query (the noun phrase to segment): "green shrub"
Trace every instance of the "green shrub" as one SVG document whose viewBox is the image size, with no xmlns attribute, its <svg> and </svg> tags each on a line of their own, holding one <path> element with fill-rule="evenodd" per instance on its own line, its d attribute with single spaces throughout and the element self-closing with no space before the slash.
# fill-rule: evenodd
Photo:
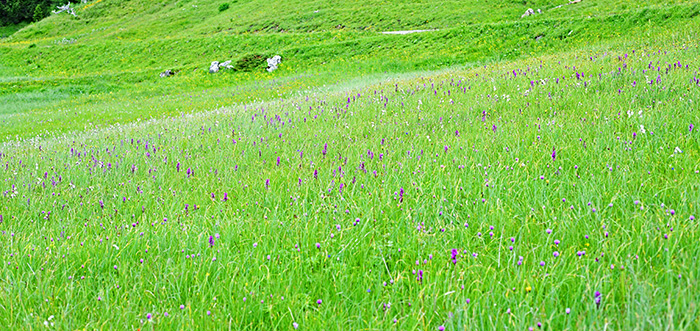
<svg viewBox="0 0 700 331">
<path fill-rule="evenodd" d="M 250 54 L 244 56 L 235 63 L 234 68 L 235 71 L 249 72 L 256 71 L 260 71 L 264 70 L 267 66 L 267 61 L 266 63 L 267 56 L 262 54 Z"/>
<path fill-rule="evenodd" d="M 41 20 L 46 16 L 45 11 L 43 8 L 42 4 L 37 4 L 37 5 L 35 8 L 33 15 L 33 21 L 36 22 L 40 21 Z"/>
<path fill-rule="evenodd" d="M 222 3 L 219 7 L 218 9 L 220 13 L 221 12 L 222 12 L 228 9 L 229 9 L 229 4 L 227 3 Z"/>
</svg>

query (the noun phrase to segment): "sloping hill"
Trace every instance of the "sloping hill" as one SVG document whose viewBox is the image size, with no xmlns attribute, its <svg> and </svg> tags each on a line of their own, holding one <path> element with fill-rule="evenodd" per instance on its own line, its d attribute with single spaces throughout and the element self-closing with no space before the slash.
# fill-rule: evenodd
<svg viewBox="0 0 700 331">
<path fill-rule="evenodd" d="M 77 6 L 77 19 L 66 14 L 55 15 L 24 28 L 0 42 L 0 101 L 5 105 L 0 117 L 3 124 L 0 135 L 3 140 L 82 129 L 86 123 L 101 125 L 210 109 L 223 105 L 279 96 L 306 88 L 331 84 L 356 77 L 464 66 L 560 51 L 636 35 L 644 37 L 671 29 L 697 26 L 698 1 L 584 1 L 573 4 L 563 1 L 345 1 L 331 4 L 321 1 L 288 1 L 273 7 L 262 1 L 229 1 L 229 9 L 218 11 L 222 1 L 182 1 L 155 4 L 151 1 L 98 0 Z M 206 74 L 211 61 L 237 60 L 248 54 L 282 55 L 282 68 L 271 75 L 264 72 Z M 404 29 L 439 29 L 431 32 L 403 36 L 383 35 L 378 32 Z M 274 89 L 262 93 L 243 87 L 257 80 L 272 80 Z M 158 73 L 167 69 L 176 70 L 176 77 L 160 80 Z M 38 116 L 52 122 L 46 125 L 26 125 Z M 543 13 L 521 18 L 527 8 L 540 9 Z M 59 123 L 56 113 L 75 115 Z M 248 92 L 235 92 L 233 85 Z M 183 95 L 200 95 L 191 99 Z"/>
<path fill-rule="evenodd" d="M 356 87 L 310 92 L 304 85 L 288 92 L 302 94 L 182 116 L 107 127 L 58 137 L 0 144 L 0 251 L 0 324 L 10 329 L 79 329 L 386 330 L 587 330 L 694 329 L 699 315 L 700 228 L 696 218 L 700 213 L 700 140 L 698 134 L 700 89 L 698 33 L 688 29 L 656 31 L 640 42 L 630 38 L 556 54 L 439 73 L 421 72 L 373 85 L 364 77 Z M 252 95 L 293 85 L 290 75 L 225 90 Z M 179 97 L 164 95 L 147 99 L 179 106 L 204 95 L 182 92 Z M 119 102 L 103 101 L 111 113 L 145 105 L 124 97 Z M 52 118 L 35 116 L 34 122 L 56 119 L 44 127 L 72 119 L 69 109 Z"/>
<path fill-rule="evenodd" d="M 141 40 L 184 37 L 207 36 L 216 33 L 232 34 L 255 33 L 306 33 L 341 30 L 348 31 L 381 31 L 423 29 L 444 29 L 463 25 L 519 21 L 528 7 L 541 10 L 543 14 L 532 16 L 527 20 L 596 17 L 623 14 L 644 9 L 653 10 L 658 8 L 689 4 L 689 1 L 671 0 L 625 1 L 584 1 L 569 5 L 567 0 L 533 1 L 494 0 L 440 1 L 429 0 L 417 1 L 402 0 L 394 1 L 371 0 L 367 1 L 307 1 L 295 0 L 273 3 L 257 0 L 226 1 L 222 0 L 194 0 L 156 3 L 146 0 L 96 0 L 77 7 L 78 20 L 66 15 L 55 15 L 39 23 L 25 28 L 13 37 L 18 40 L 34 40 L 40 38 L 79 37 L 84 40 L 107 39 Z M 219 12 L 219 7 L 225 3 L 229 8 Z"/>
<path fill-rule="evenodd" d="M 219 330 L 697 330 L 700 313 L 700 132 L 700 22 L 698 2 L 585 0 L 572 4 L 562 2 L 469 0 L 462 2 L 287 2 L 276 8 L 260 1 L 232 2 L 193 1 L 163 2 L 103 0 L 77 6 L 78 18 L 61 15 L 25 27 L 0 45 L 0 329 L 23 330 Z M 280 53 L 283 66 L 271 74 L 260 68 L 208 74 L 209 62 Z M 383 35 L 380 31 L 410 29 L 434 30 L 406 35 Z M 520 18 L 526 8 L 540 9 L 542 13 Z M 176 70 L 176 76 L 159 78 L 164 69 Z"/>
</svg>

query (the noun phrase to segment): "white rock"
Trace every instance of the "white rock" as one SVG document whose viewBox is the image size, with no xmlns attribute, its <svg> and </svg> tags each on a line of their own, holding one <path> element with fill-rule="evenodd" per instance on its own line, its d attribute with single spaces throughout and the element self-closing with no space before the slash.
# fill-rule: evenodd
<svg viewBox="0 0 700 331">
<path fill-rule="evenodd" d="M 172 76 L 175 74 L 172 70 L 165 70 L 164 72 L 160 73 L 160 77 L 162 78 Z"/>
<path fill-rule="evenodd" d="M 233 69 L 234 67 L 231 65 L 229 64 L 233 61 L 229 60 L 219 64 L 219 68 Z"/>
<path fill-rule="evenodd" d="M 213 61 L 210 66 L 209 71 L 211 73 L 215 73 L 219 71 L 219 62 L 217 61 Z"/>
<path fill-rule="evenodd" d="M 532 15 L 536 14 L 535 13 L 533 9 L 532 8 L 528 8 L 526 11 L 521 17 L 522 18 Z"/>
<path fill-rule="evenodd" d="M 270 72 L 276 70 L 281 62 L 281 56 L 277 55 L 276 55 L 271 58 L 268 58 L 267 61 L 268 66 L 267 71 Z"/>
<path fill-rule="evenodd" d="M 58 11 L 52 11 L 53 14 L 58 14 L 62 12 L 65 12 L 70 14 L 74 16 L 75 17 L 76 15 L 73 7 L 70 6 L 71 4 L 69 1 L 66 5 L 62 6 L 57 6 Z"/>
</svg>

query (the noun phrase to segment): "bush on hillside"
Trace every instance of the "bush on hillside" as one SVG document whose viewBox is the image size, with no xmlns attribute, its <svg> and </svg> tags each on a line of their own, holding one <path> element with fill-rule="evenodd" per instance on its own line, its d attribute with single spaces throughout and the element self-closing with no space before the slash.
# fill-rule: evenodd
<svg viewBox="0 0 700 331">
<path fill-rule="evenodd" d="M 235 63 L 234 68 L 235 71 L 250 72 L 257 71 L 261 71 L 267 68 L 267 56 L 262 54 L 250 54 L 244 56 Z"/>
<path fill-rule="evenodd" d="M 36 22 L 40 21 L 41 20 L 46 16 L 45 12 L 46 12 L 41 4 L 37 4 L 37 5 L 35 8 L 33 16 L 33 21 Z"/>
<path fill-rule="evenodd" d="M 40 20 L 48 16 L 51 11 L 50 9 L 63 2 L 63 0 L 0 0 L 0 26 L 4 26 L 26 22 L 27 23 Z"/>
<path fill-rule="evenodd" d="M 227 3 L 223 3 L 219 6 L 218 11 L 221 12 L 222 12 L 228 9 L 229 9 L 229 4 Z"/>
</svg>

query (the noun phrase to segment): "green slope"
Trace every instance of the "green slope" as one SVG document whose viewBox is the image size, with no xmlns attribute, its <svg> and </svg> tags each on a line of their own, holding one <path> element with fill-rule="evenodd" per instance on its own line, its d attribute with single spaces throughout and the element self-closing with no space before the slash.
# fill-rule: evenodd
<svg viewBox="0 0 700 331">
<path fill-rule="evenodd" d="M 163 2 L 102 0 L 78 6 L 78 19 L 62 14 L 25 27 L 0 43 L 0 329 L 241 330 L 697 330 L 700 322 L 700 246 L 700 146 L 698 101 L 700 97 L 700 5 L 698 1 L 584 1 L 566 6 L 566 1 L 420 1 L 286 2 L 274 8 L 261 1 L 228 1 L 230 9 L 218 12 L 223 0 Z M 247 54 L 281 54 L 284 62 L 278 71 L 206 73 L 211 60 L 241 59 Z M 420 34 L 384 35 L 381 30 L 438 29 Z M 542 9 L 544 13 L 520 19 L 526 8 Z M 157 77 L 164 68 L 179 72 L 172 78 Z"/>
<path fill-rule="evenodd" d="M 588 1 L 567 5 L 565 1 L 369 1 L 347 1 L 329 4 L 321 1 L 289 1 L 272 8 L 262 1 L 231 1 L 229 9 L 219 12 L 220 1 L 183 1 L 155 4 L 150 1 L 127 1 L 103 0 L 77 6 L 78 19 L 67 15 L 55 15 L 22 29 L 9 38 L 0 40 L 0 101 L 4 106 L 0 114 L 0 140 L 84 129 L 85 123 L 109 124 L 199 111 L 258 98 L 267 99 L 295 92 L 300 88 L 334 84 L 352 77 L 464 66 L 575 49 L 583 46 L 660 35 L 669 30 L 695 28 L 700 7 L 699 1 Z M 274 73 L 223 73 L 212 76 L 206 72 L 211 61 L 236 60 L 247 54 L 280 54 L 283 58 L 282 68 Z M 236 93 L 232 85 L 242 87 L 259 80 L 279 81 L 274 90 Z M 439 29 L 433 32 L 405 35 L 384 35 L 378 32 L 407 29 Z M 174 78 L 160 79 L 157 73 L 170 68 L 178 72 Z M 542 9 L 543 13 L 524 18 L 519 17 L 528 8 Z M 37 125 L 31 119 L 39 116 L 51 124 Z M 181 94 L 199 94 L 201 98 L 183 98 Z"/>
</svg>

